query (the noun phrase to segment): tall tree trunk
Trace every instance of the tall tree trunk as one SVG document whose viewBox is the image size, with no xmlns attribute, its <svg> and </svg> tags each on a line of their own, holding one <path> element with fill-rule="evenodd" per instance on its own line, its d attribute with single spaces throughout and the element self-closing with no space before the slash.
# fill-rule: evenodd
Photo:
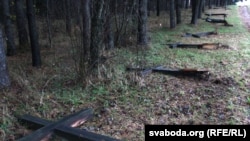
<svg viewBox="0 0 250 141">
<path fill-rule="evenodd" d="M 91 37 L 90 54 L 90 66 L 91 64 L 94 68 L 98 68 L 97 67 L 99 63 L 100 50 L 102 46 L 103 40 L 103 36 L 102 32 L 103 30 L 102 17 L 104 2 L 104 0 L 92 0 L 93 2 L 93 7 L 92 11 L 93 11 L 92 17 L 91 30 Z"/>
<path fill-rule="evenodd" d="M 71 35 L 72 26 L 71 13 L 71 1 L 69 0 L 65 0 L 65 4 L 66 16 L 66 30 L 69 35 Z"/>
<path fill-rule="evenodd" d="M 182 0 L 176 0 L 176 18 L 177 24 L 180 24 L 181 22 L 181 12 Z"/>
<path fill-rule="evenodd" d="M 170 28 L 175 28 L 176 27 L 176 23 L 175 16 L 176 18 L 175 14 L 176 16 L 175 9 L 175 0 L 171 0 L 169 1 L 170 5 L 169 3 L 170 7 Z"/>
<path fill-rule="evenodd" d="M 76 8 L 76 12 L 73 13 L 75 13 L 74 16 L 75 21 L 76 19 L 76 24 L 79 26 L 81 26 L 81 16 L 78 15 L 82 15 L 81 10 L 81 0 L 74 0 L 74 4 L 75 4 L 74 8 Z"/>
<path fill-rule="evenodd" d="M 113 25 L 113 17 L 111 12 L 110 5 L 112 4 L 110 0 L 108 0 L 106 3 L 106 16 L 105 14 L 106 22 L 105 32 L 107 36 L 105 40 L 106 44 L 105 42 L 106 46 L 106 49 L 113 49 L 114 47 L 114 38 L 113 27 L 112 29 Z"/>
<path fill-rule="evenodd" d="M 87 61 L 87 58 L 89 58 L 90 45 L 91 31 L 91 11 L 90 13 L 91 0 L 85 0 L 83 1 L 82 2 L 82 26 L 83 30 L 82 34 L 83 38 L 82 37 L 83 44 L 83 48 L 82 50 L 84 51 L 82 55 L 82 57 L 85 57 Z"/>
<path fill-rule="evenodd" d="M 82 42 L 78 51 L 79 55 L 78 78 L 79 80 L 86 83 L 86 78 L 90 67 L 89 64 L 90 51 L 91 33 L 91 15 L 90 10 L 91 0 L 84 0 L 81 2 L 82 10 L 82 30 Z"/>
<path fill-rule="evenodd" d="M 25 48 L 28 47 L 29 43 L 27 28 L 26 29 L 27 23 L 26 18 L 27 18 L 24 11 L 23 4 L 23 0 L 15 0 L 15 6 L 16 16 L 17 26 L 19 41 L 19 45 L 21 48 Z"/>
<path fill-rule="evenodd" d="M 156 6 L 157 16 L 160 16 L 160 0 L 157 0 L 156 2 Z"/>
<path fill-rule="evenodd" d="M 191 24 L 197 24 L 198 16 L 199 7 L 200 3 L 200 0 L 192 0 L 192 15 Z"/>
<path fill-rule="evenodd" d="M 226 10 L 227 9 L 228 1 L 229 0 L 225 0 L 224 2 L 224 6 Z"/>
<path fill-rule="evenodd" d="M 219 7 L 220 5 L 220 0 L 216 0 L 216 6 Z"/>
<path fill-rule="evenodd" d="M 201 19 L 203 10 L 204 2 L 204 0 L 200 0 L 199 7 L 198 15 L 198 19 Z"/>
<path fill-rule="evenodd" d="M 11 17 L 10 13 L 9 0 L 1 0 L 2 4 L 2 6 L 4 18 L 5 33 L 7 38 L 7 54 L 8 56 L 12 56 L 16 54 L 16 48 L 14 38 L 13 26 L 11 22 Z"/>
<path fill-rule="evenodd" d="M 205 13 L 206 0 L 201 0 L 203 1 L 202 6 L 202 13 Z"/>
<path fill-rule="evenodd" d="M 4 39 L 3 36 L 2 29 L 0 26 L 0 89 L 7 87 L 10 85 L 10 81 L 8 72 L 6 59 L 5 50 L 3 39 Z"/>
<path fill-rule="evenodd" d="M 36 24 L 35 13 L 33 4 L 33 0 L 26 0 L 27 7 L 27 11 L 28 23 L 29 27 L 30 39 L 32 55 L 32 65 L 35 67 L 40 67 L 41 65 L 40 49 L 38 41 L 38 34 Z"/>
<path fill-rule="evenodd" d="M 185 5 L 186 3 L 185 8 L 188 9 L 190 4 L 190 0 L 186 0 Z"/>
<path fill-rule="evenodd" d="M 141 45 L 147 45 L 148 42 L 147 37 L 147 0 L 139 0 L 139 14 L 138 18 L 139 16 L 138 23 L 138 36 L 137 43 Z"/>
<path fill-rule="evenodd" d="M 147 3 L 147 10 L 148 18 L 150 16 L 151 6 L 150 5 L 150 1 L 148 0 Z"/>
<path fill-rule="evenodd" d="M 51 31 L 51 27 L 50 12 L 50 7 L 49 0 L 46 0 L 46 6 L 47 12 L 46 10 L 47 15 L 46 13 L 46 20 L 47 26 L 48 32 L 47 30 L 48 34 L 47 32 L 48 36 L 49 44 L 49 48 L 52 48 L 52 38 L 51 34 L 52 36 Z"/>
<path fill-rule="evenodd" d="M 185 8 L 186 2 L 185 0 L 181 0 L 180 3 L 181 1 L 181 8 Z"/>
<path fill-rule="evenodd" d="M 208 3 L 209 10 L 210 9 L 212 9 L 212 0 L 209 0 Z"/>
</svg>

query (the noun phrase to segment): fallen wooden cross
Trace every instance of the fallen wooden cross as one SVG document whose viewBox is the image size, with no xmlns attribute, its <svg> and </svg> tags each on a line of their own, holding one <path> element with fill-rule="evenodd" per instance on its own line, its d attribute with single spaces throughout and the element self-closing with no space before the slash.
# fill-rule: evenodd
<svg viewBox="0 0 250 141">
<path fill-rule="evenodd" d="M 225 18 L 226 18 L 228 14 L 222 13 L 205 13 L 206 16 L 223 16 L 225 20 Z"/>
<path fill-rule="evenodd" d="M 107 136 L 101 135 L 84 130 L 75 128 L 72 127 L 76 127 L 82 124 L 88 119 L 93 116 L 92 115 L 92 110 L 90 109 L 85 109 L 64 118 L 56 122 L 54 122 L 46 120 L 31 116 L 32 115 L 24 115 L 20 117 L 18 117 L 18 120 L 31 128 L 35 129 L 36 131 L 18 140 L 19 141 L 39 141 L 47 139 L 47 140 L 51 138 L 52 134 L 54 133 L 59 136 L 71 141 L 119 141 L 117 140 Z"/>
<path fill-rule="evenodd" d="M 181 69 L 177 69 L 165 68 L 162 66 L 156 66 L 158 67 L 144 68 L 139 68 L 127 67 L 127 70 L 130 71 L 135 70 L 140 71 L 140 75 L 143 76 L 147 75 L 153 72 L 163 73 L 163 74 L 175 76 L 181 76 L 194 77 L 204 79 L 208 79 L 210 74 L 208 70 L 201 70 L 189 68 Z"/>
<path fill-rule="evenodd" d="M 230 24 L 224 19 L 216 19 L 206 18 L 205 20 L 206 22 L 215 23 L 223 23 L 225 27 L 226 26 L 234 26 Z"/>
<path fill-rule="evenodd" d="M 211 43 L 195 44 L 184 44 L 178 43 L 175 43 L 171 44 L 167 44 L 165 45 L 169 45 L 170 48 L 191 48 L 206 49 L 211 50 L 215 49 L 224 48 L 229 48 L 228 45 L 224 45 L 219 43 Z"/>
<path fill-rule="evenodd" d="M 213 35 L 217 35 L 218 33 L 214 31 L 210 31 L 212 32 L 208 32 L 194 33 L 195 34 L 191 33 L 186 33 L 181 37 L 193 37 L 200 38 L 206 36 Z"/>
</svg>

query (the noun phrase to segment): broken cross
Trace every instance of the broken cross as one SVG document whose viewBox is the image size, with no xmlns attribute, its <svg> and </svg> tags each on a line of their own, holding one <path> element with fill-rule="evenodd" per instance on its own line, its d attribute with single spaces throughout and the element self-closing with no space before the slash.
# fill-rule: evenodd
<svg viewBox="0 0 250 141">
<path fill-rule="evenodd" d="M 114 139 L 107 136 L 101 135 L 84 130 L 73 128 L 82 124 L 88 119 L 93 116 L 92 115 L 92 110 L 90 109 L 85 109 L 73 114 L 66 117 L 56 122 L 53 122 L 35 117 L 29 115 L 25 115 L 18 118 L 19 120 L 20 121 L 29 125 L 33 125 L 33 128 L 38 129 L 32 133 L 18 140 L 19 141 L 38 141 L 49 138 L 53 133 L 69 140 L 80 141 L 84 140 L 85 141 L 119 141 L 116 139 Z"/>
</svg>

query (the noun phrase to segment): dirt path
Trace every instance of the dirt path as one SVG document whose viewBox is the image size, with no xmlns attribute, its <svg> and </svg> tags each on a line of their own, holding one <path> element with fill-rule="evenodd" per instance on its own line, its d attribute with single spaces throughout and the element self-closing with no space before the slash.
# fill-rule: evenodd
<svg viewBox="0 0 250 141">
<path fill-rule="evenodd" d="M 239 12 L 241 16 L 241 18 L 243 21 L 249 32 L 250 32 L 250 12 L 249 7 L 245 5 L 246 6 L 239 6 Z"/>
</svg>

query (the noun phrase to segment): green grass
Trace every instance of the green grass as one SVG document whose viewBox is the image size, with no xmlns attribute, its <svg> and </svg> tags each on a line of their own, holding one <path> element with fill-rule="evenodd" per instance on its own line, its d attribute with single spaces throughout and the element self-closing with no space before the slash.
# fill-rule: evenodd
<svg viewBox="0 0 250 141">
<path fill-rule="evenodd" d="M 114 57 L 108 60 L 100 69 L 101 76 L 88 81 L 89 85 L 83 89 L 81 84 L 75 84 L 75 80 L 76 73 L 72 62 L 66 62 L 70 60 L 70 54 L 65 50 L 70 48 L 63 45 L 62 41 L 67 42 L 65 38 L 58 39 L 58 44 L 55 49 L 57 51 L 49 57 L 45 57 L 43 67 L 39 69 L 35 69 L 28 67 L 30 58 L 22 56 L 22 59 L 11 58 L 9 67 L 13 81 L 13 88 L 6 90 L 3 95 L 3 103 L 8 106 L 8 111 L 5 110 L 5 115 L 1 123 L 0 129 L 8 133 L 14 132 L 14 129 L 20 128 L 21 129 L 26 128 L 16 124 L 15 118 L 9 118 L 13 111 L 19 114 L 24 114 L 29 113 L 49 120 L 53 120 L 55 115 L 63 116 L 77 110 L 89 107 L 95 110 L 93 119 L 85 123 L 83 127 L 94 127 L 98 129 L 94 132 L 121 138 L 126 138 L 126 140 L 143 140 L 143 127 L 144 123 L 151 124 L 241 124 L 247 123 L 243 120 L 250 114 L 245 111 L 250 102 L 249 89 L 246 84 L 249 82 L 250 75 L 245 72 L 249 69 L 250 51 L 250 35 L 244 27 L 238 16 L 232 14 L 237 12 L 237 7 L 232 6 L 227 19 L 235 27 L 215 26 L 200 19 L 197 26 L 190 25 L 188 18 L 174 29 L 170 29 L 165 26 L 163 28 L 155 26 L 150 32 L 150 45 L 149 49 L 144 50 L 136 48 L 136 43 L 126 48 L 117 48 L 112 51 Z M 160 65 L 170 68 L 186 68 L 209 69 L 214 76 L 213 79 L 219 79 L 232 77 L 236 81 L 236 85 L 226 84 L 216 84 L 212 81 L 198 81 L 191 79 L 187 79 L 177 78 L 166 75 L 154 73 L 144 77 L 139 77 L 133 72 L 128 72 L 125 70 L 126 66 L 139 66 L 146 67 Z M 207 43 L 211 42 L 228 44 L 232 49 L 207 50 L 191 49 L 170 49 L 165 43 L 175 43 L 177 42 L 194 44 L 201 43 Z M 217 27 L 219 35 L 213 37 L 193 38 L 184 38 L 180 36 L 186 32 L 190 32 L 194 33 L 198 32 L 213 31 Z M 150 17 L 149 21 L 153 19 L 166 25 L 166 18 L 162 22 L 163 17 Z M 188 113 L 183 112 L 183 107 L 188 107 Z M 43 56 L 49 55 L 45 50 Z M 67 48 L 60 52 L 59 49 Z M 20 62 L 27 62 L 23 64 Z"/>
<path fill-rule="evenodd" d="M 249 104 L 250 106 L 250 97 L 247 97 L 247 104 Z"/>
</svg>

